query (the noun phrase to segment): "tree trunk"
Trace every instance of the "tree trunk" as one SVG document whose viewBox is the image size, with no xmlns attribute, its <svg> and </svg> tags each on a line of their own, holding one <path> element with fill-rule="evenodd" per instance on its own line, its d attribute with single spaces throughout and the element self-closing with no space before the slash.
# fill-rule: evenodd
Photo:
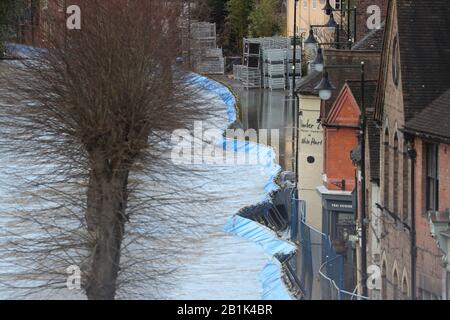
<svg viewBox="0 0 450 320">
<path fill-rule="evenodd" d="M 88 230 L 94 239 L 91 254 L 90 264 L 87 271 L 86 293 L 89 300 L 110 300 L 114 299 L 116 292 L 116 283 L 120 267 L 120 251 L 124 233 L 125 213 L 128 195 L 127 193 L 128 171 L 112 170 L 107 161 L 101 160 L 100 163 L 94 163 L 90 175 L 88 192 L 86 219 Z"/>
</svg>

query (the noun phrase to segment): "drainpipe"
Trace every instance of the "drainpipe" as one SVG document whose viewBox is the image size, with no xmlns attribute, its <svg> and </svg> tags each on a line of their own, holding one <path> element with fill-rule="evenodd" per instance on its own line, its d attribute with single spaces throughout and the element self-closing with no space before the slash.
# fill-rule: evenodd
<svg viewBox="0 0 450 320">
<path fill-rule="evenodd" d="M 415 192 L 416 194 L 415 185 L 415 170 L 417 155 L 417 153 L 413 145 L 412 138 L 408 142 L 408 151 L 407 149 L 408 156 L 411 160 L 411 228 L 410 232 L 411 252 L 411 300 L 416 300 L 416 269 L 417 257 L 416 234 L 416 212 L 415 207 L 416 201 Z"/>
<path fill-rule="evenodd" d="M 367 274 L 367 246 L 366 223 L 366 165 L 365 160 L 366 140 L 366 126 L 367 122 L 365 102 L 365 66 L 364 62 L 361 62 L 361 143 L 361 206 L 360 210 L 361 242 L 361 255 L 362 283 L 362 295 L 368 297 L 368 289 L 366 284 Z"/>
</svg>

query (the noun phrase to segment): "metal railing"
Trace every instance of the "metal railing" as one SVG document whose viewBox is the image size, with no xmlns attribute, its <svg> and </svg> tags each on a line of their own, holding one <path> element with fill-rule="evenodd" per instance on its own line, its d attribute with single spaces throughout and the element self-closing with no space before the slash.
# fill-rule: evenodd
<svg viewBox="0 0 450 320">
<path fill-rule="evenodd" d="M 299 250 L 295 256 L 293 264 L 295 268 L 296 274 L 301 284 L 304 299 L 309 300 L 365 300 L 369 298 L 361 296 L 356 293 L 356 288 L 353 293 L 345 289 L 345 280 L 346 272 L 354 272 L 354 268 L 345 265 L 344 256 L 337 254 L 328 235 L 321 232 L 308 225 L 306 222 L 305 202 L 292 198 L 292 206 L 291 239 L 299 244 Z"/>
</svg>

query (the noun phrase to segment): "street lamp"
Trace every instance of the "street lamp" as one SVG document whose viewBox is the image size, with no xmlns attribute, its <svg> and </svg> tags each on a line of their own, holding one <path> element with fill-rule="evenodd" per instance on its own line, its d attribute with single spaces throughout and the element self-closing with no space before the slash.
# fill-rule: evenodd
<svg viewBox="0 0 450 320">
<path fill-rule="evenodd" d="M 323 72 L 324 68 L 324 59 L 323 52 L 322 48 L 318 48 L 317 54 L 315 59 L 312 63 L 312 64 L 317 72 Z"/>
<path fill-rule="evenodd" d="M 338 27 L 338 23 L 335 21 L 333 13 L 330 14 L 330 18 L 329 21 L 325 24 L 325 28 L 326 27 L 331 31 L 336 28 Z"/>
<path fill-rule="evenodd" d="M 326 0 L 326 4 L 324 8 L 321 10 L 325 11 L 326 15 L 331 15 L 334 10 L 335 12 L 335 9 L 331 6 L 330 1 L 331 0 Z"/>
<path fill-rule="evenodd" d="M 325 67 L 324 69 L 322 78 L 320 82 L 314 89 L 318 91 L 319 95 L 322 100 L 327 101 L 331 98 L 333 90 L 337 88 L 333 86 L 329 80 L 329 76 L 327 68 Z"/>
<path fill-rule="evenodd" d="M 314 50 L 317 47 L 318 43 L 318 42 L 314 35 L 313 27 L 311 25 L 308 38 L 304 41 L 305 47 L 310 50 Z"/>
</svg>

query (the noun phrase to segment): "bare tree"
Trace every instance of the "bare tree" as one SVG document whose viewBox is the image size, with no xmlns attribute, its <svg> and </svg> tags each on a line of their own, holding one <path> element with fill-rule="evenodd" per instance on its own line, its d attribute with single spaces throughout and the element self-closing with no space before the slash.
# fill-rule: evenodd
<svg viewBox="0 0 450 320">
<path fill-rule="evenodd" d="M 11 154 L 19 154 L 24 160 L 23 167 L 32 162 L 40 173 L 28 179 L 22 186 L 23 208 L 15 211 L 26 234 L 16 234 L 8 243 L 14 250 L 6 249 L 6 255 L 23 258 L 22 263 L 31 262 L 36 273 L 31 275 L 37 282 L 26 286 L 38 290 L 51 287 L 60 288 L 64 286 L 61 266 L 80 265 L 83 273 L 83 287 L 89 299 L 114 299 L 119 288 L 133 282 L 136 286 L 143 281 L 167 274 L 173 269 L 168 257 L 173 248 L 155 245 L 162 225 L 172 226 L 163 231 L 171 235 L 188 230 L 195 225 L 195 217 L 183 219 L 183 226 L 179 226 L 179 217 L 170 216 L 163 206 L 175 206 L 193 200 L 189 192 L 196 185 L 187 185 L 184 196 L 177 194 L 171 186 L 186 174 L 186 170 L 174 166 L 167 155 L 169 137 L 173 130 L 192 126 L 194 120 L 205 118 L 209 111 L 197 95 L 198 88 L 190 73 L 179 69 L 175 62 L 180 51 L 178 33 L 181 1 L 78 0 L 82 15 L 82 30 L 66 30 L 64 18 L 56 13 L 49 16 L 46 42 L 49 50 L 35 55 L 7 76 L 10 95 L 1 109 L 2 147 Z M 152 268 L 136 270 L 136 261 L 123 256 L 131 248 Z M 40 238 L 30 233 L 30 225 L 39 226 Z M 120 277 L 126 268 L 133 270 L 133 278 Z M 45 200 L 46 206 L 35 208 L 39 200 Z M 30 251 L 36 254 L 31 259 Z"/>
</svg>

